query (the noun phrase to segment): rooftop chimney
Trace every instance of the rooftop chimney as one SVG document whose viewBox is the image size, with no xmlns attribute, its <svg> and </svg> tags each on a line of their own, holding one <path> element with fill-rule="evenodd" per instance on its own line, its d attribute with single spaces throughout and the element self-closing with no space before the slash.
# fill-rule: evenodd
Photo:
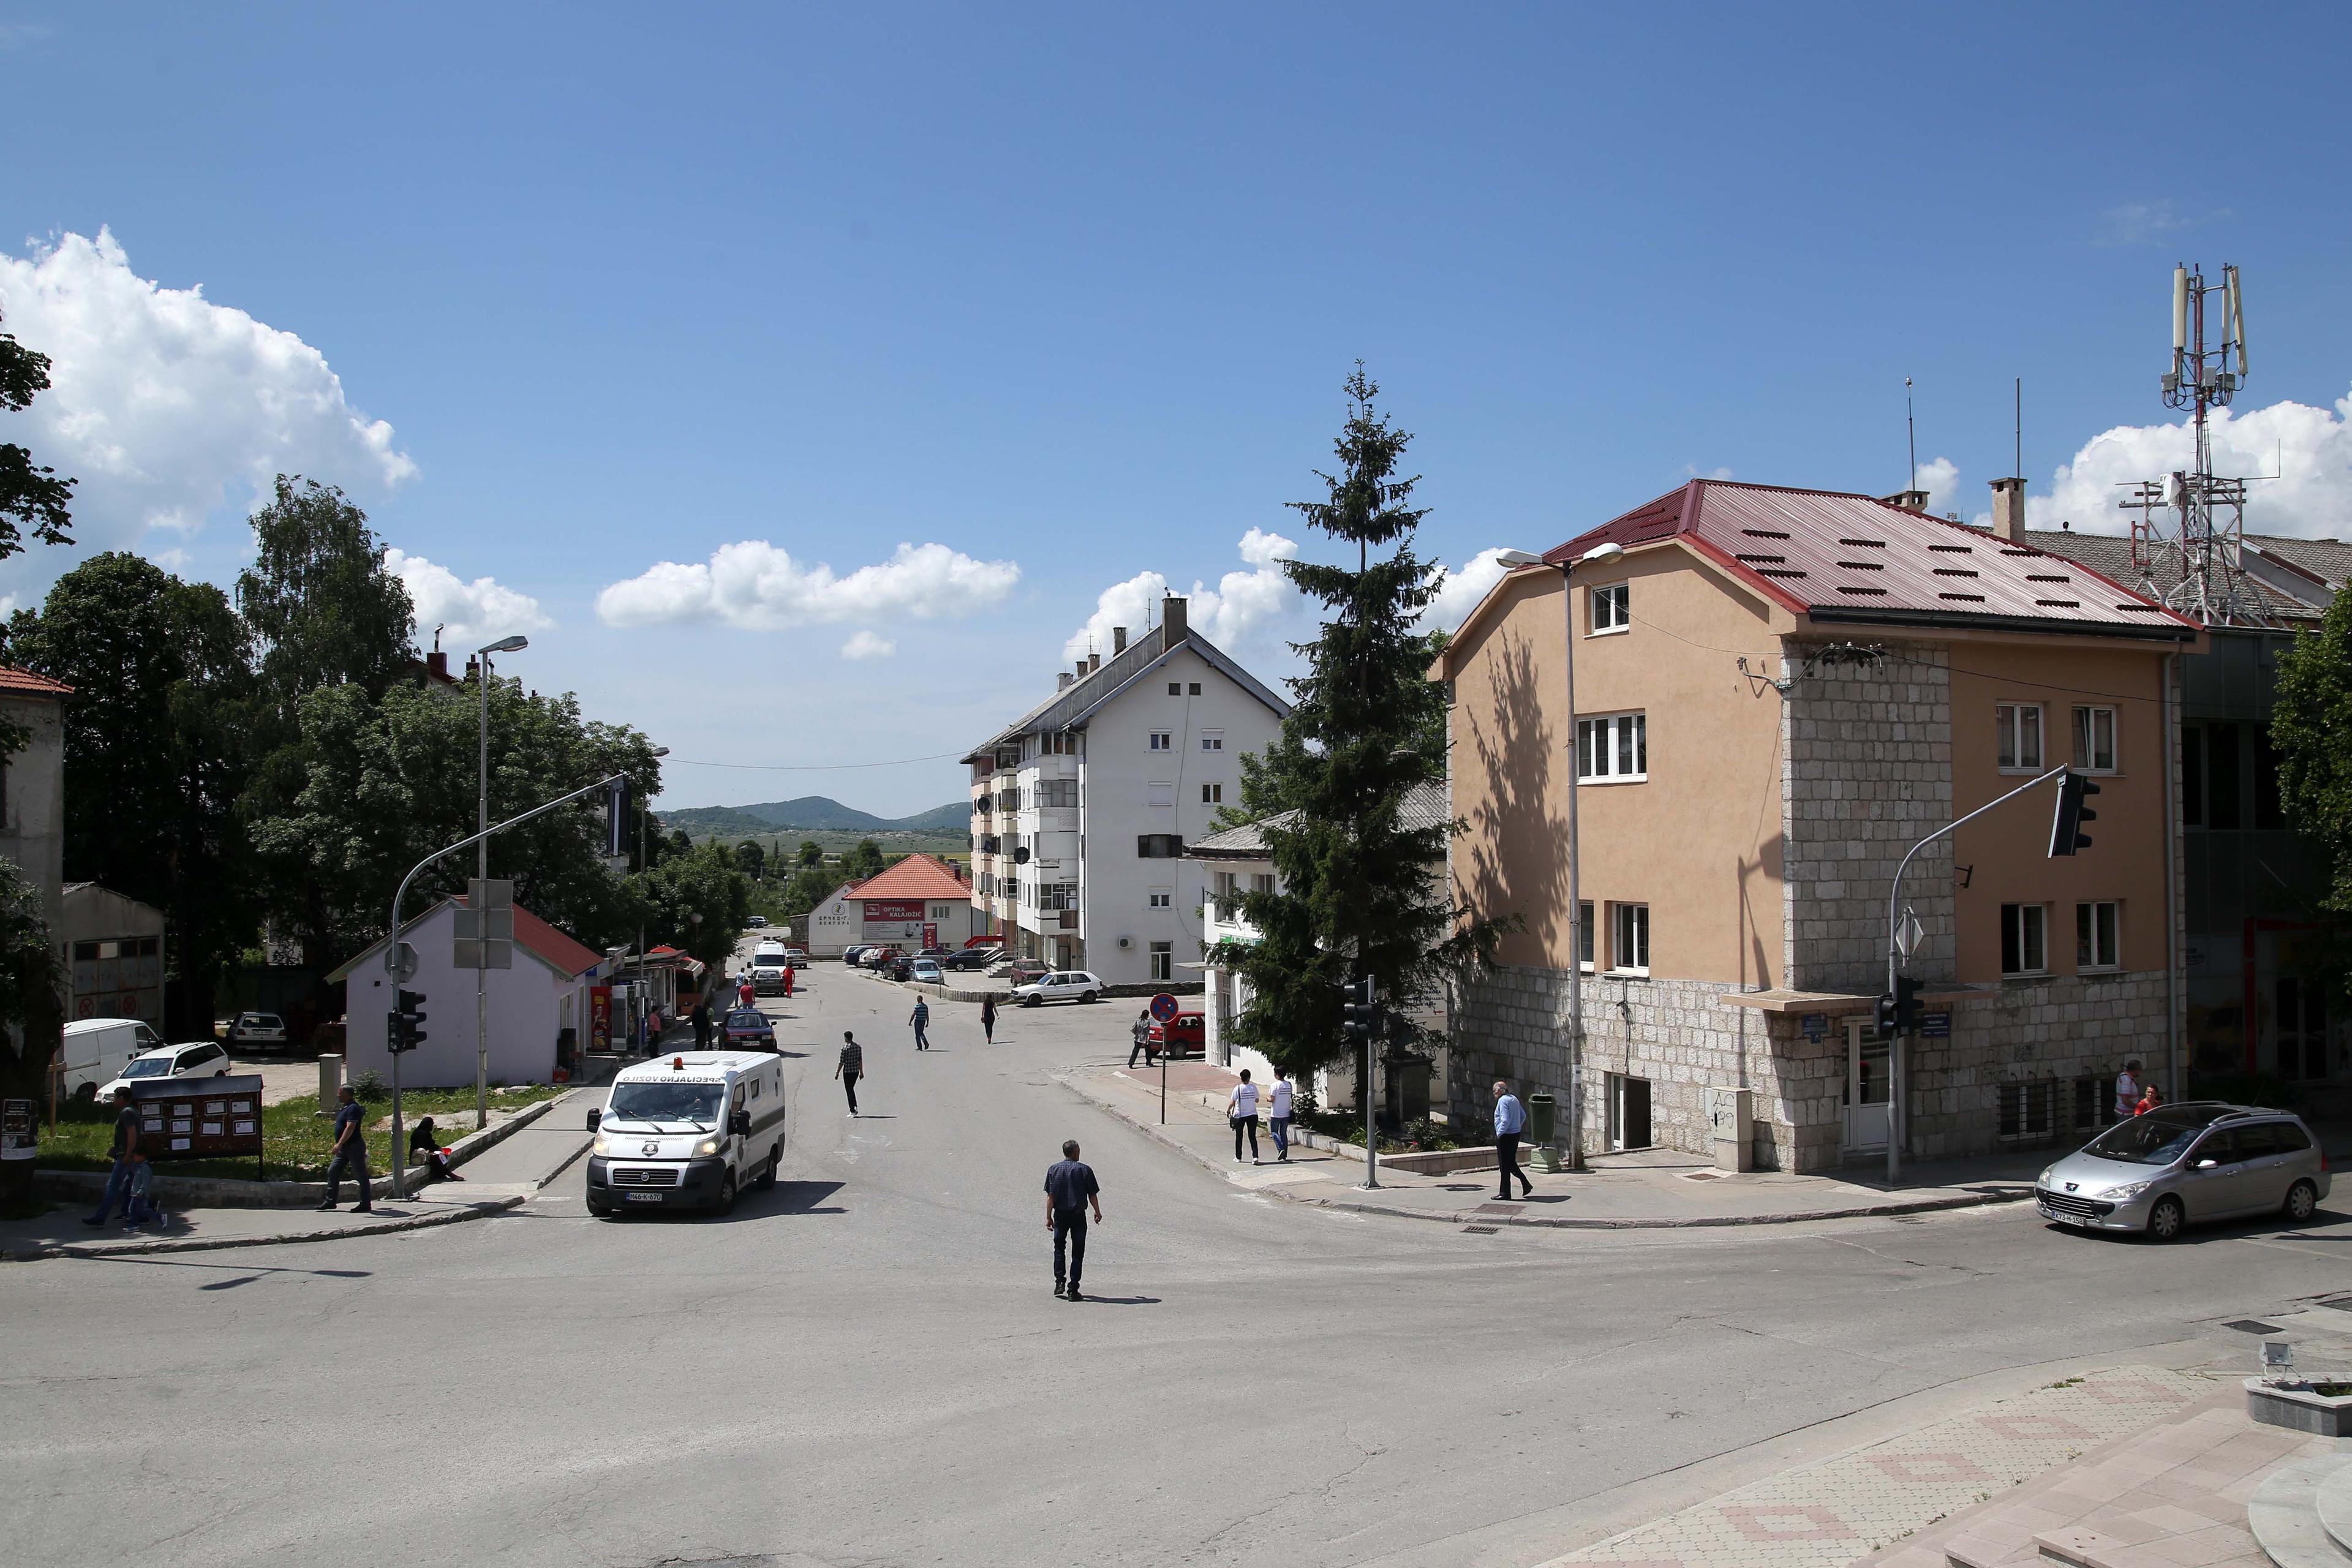
<svg viewBox="0 0 2352 1568">
<path fill-rule="evenodd" d="M 2025 480 L 2021 478 L 2004 478 L 1991 480 L 1992 500 L 1992 531 L 2011 543 L 2025 543 Z"/>
<path fill-rule="evenodd" d="M 1884 503 L 1914 511 L 1925 511 L 1928 498 L 1927 492 L 1916 489 L 1906 489 L 1880 498 Z"/>
<path fill-rule="evenodd" d="M 1115 656 L 1125 651 L 1128 640 L 1128 628 L 1124 626 L 1113 626 L 1112 631 Z"/>
<path fill-rule="evenodd" d="M 1164 598 L 1162 606 L 1163 650 L 1185 640 L 1188 636 L 1188 600 L 1182 596 L 1170 595 Z"/>
<path fill-rule="evenodd" d="M 1070 671 L 1057 672 L 1057 689 L 1066 689 L 1074 684 L 1076 678 Z"/>
<path fill-rule="evenodd" d="M 1098 651 L 1089 653 L 1087 668 L 1089 675 L 1099 669 L 1101 662 L 1101 657 Z"/>
<path fill-rule="evenodd" d="M 447 654 L 437 647 L 426 654 L 425 661 L 428 676 L 436 680 L 449 682 Z"/>
</svg>

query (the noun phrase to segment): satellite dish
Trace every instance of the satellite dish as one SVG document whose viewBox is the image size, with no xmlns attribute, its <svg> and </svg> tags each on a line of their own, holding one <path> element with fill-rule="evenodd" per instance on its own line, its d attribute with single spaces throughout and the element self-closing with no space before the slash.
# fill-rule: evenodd
<svg viewBox="0 0 2352 1568">
<path fill-rule="evenodd" d="M 1016 864 L 1024 864 L 1028 862 L 1031 857 L 1031 850 L 1025 847 L 1017 847 L 1013 853 L 1013 859 Z"/>
</svg>

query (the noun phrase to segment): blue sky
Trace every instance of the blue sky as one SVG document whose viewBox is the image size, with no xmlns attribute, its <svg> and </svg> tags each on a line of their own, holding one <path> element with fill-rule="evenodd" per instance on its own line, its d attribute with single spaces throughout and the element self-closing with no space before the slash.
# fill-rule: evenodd
<svg viewBox="0 0 2352 1568">
<path fill-rule="evenodd" d="M 1904 484 L 1903 377 L 1916 380 L 1922 463 L 1940 458 L 1938 504 L 1974 516 L 2010 464 L 2011 376 L 2026 378 L 2025 466 L 2041 516 L 2103 514 L 2114 479 L 2159 463 L 2169 266 L 2178 258 L 2245 268 L 2255 374 L 2239 406 L 2238 448 L 2289 462 L 2252 521 L 2279 531 L 2351 532 L 2351 211 L 2341 170 L 2347 13 L 2335 7 L 1851 6 L 1018 8 L 84 6 L 0 4 L 0 73 L 12 105 L 0 207 L 0 303 L 13 332 L 59 355 L 58 407 L 0 424 L 84 482 L 81 535 L 226 582 L 240 562 L 254 478 L 289 465 L 352 490 L 443 613 L 532 631 L 509 668 L 673 746 L 673 805 L 824 795 L 897 814 L 960 795 L 954 763 L 845 766 L 960 751 L 1046 689 L 1072 636 L 1138 615 L 1161 577 L 1220 591 L 1218 627 L 1268 676 L 1307 622 L 1273 575 L 1283 536 L 1317 552 L 1282 502 L 1310 495 L 1360 355 L 1417 442 L 1430 553 L 1458 566 L 1498 544 L 1542 548 L 1697 474 L 1885 491 Z M 71 556 L 49 551 L 0 567 L 0 590 L 30 601 Z"/>
</svg>

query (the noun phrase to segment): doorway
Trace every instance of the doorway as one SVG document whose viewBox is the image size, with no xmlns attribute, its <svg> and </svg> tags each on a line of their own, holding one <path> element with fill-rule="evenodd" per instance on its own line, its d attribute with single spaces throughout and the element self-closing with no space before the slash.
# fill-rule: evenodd
<svg viewBox="0 0 2352 1568">
<path fill-rule="evenodd" d="M 1883 1151 L 1887 1144 L 1890 1073 L 1890 1041 L 1887 1036 L 1858 1016 L 1846 1020 L 1848 1063 L 1843 1103 L 1842 1149 L 1851 1152 Z"/>
<path fill-rule="evenodd" d="M 1649 1079 L 1612 1073 L 1606 1076 L 1607 1104 L 1606 1131 L 1609 1149 L 1618 1152 L 1644 1149 L 1652 1146 L 1651 1083 Z"/>
</svg>

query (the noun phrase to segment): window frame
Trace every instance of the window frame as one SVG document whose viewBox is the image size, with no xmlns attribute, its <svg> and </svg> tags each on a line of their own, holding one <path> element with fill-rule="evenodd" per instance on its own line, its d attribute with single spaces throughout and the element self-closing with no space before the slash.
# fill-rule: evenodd
<svg viewBox="0 0 2352 1568">
<path fill-rule="evenodd" d="M 1158 983 L 1173 983 L 1173 942 L 1151 942 L 1147 951 L 1151 971 L 1150 978 Z"/>
<path fill-rule="evenodd" d="M 1148 889 L 1147 908 L 1153 910 L 1172 909 L 1173 888 L 1162 887 Z"/>
<path fill-rule="evenodd" d="M 2119 708 L 2114 704 L 2074 704 L 2070 724 L 2074 772 L 2101 776 L 2116 774 L 2120 772 Z M 2096 728 L 2099 714 L 2106 716 L 2106 761 L 2103 765 L 2096 761 Z"/>
<path fill-rule="evenodd" d="M 1609 902 L 1611 965 L 1608 973 L 1619 976 L 1647 977 L 1651 973 L 1651 947 L 1650 906 L 1645 902 L 1624 900 Z M 1638 963 L 1628 962 L 1627 947 L 1638 947 Z"/>
<path fill-rule="evenodd" d="M 1575 764 L 1578 784 L 1597 786 L 1646 783 L 1651 778 L 1647 771 L 1646 710 L 1578 716 Z M 1631 771 L 1614 771 L 1614 764 L 1631 751 L 1633 766 Z M 1609 762 L 1612 771 L 1599 773 L 1588 771 L 1589 763 L 1595 760 Z M 1589 745 L 1588 736 L 1596 738 Z"/>
<path fill-rule="evenodd" d="M 2048 904 L 2023 901 L 2000 904 L 2001 935 L 2000 973 L 2003 978 L 2042 977 L 2051 973 L 2049 963 Z M 2028 928 L 2036 928 L 2034 932 L 2039 943 L 2039 965 L 2027 963 Z M 2017 966 L 2011 967 L 2012 954 L 2018 961 Z"/>
<path fill-rule="evenodd" d="M 2094 900 L 2076 902 L 2076 973 L 2108 973 L 2121 972 L 2120 900 Z M 2103 934 L 2099 929 L 2099 914 L 2106 910 L 2106 926 Z M 2086 963 L 2083 956 L 2086 939 L 2092 957 Z M 2105 956 L 2101 957 L 2102 935 L 2105 939 Z"/>
<path fill-rule="evenodd" d="M 1202 785 L 1202 805 L 1223 805 L 1223 786 L 1222 782 L 1204 782 Z"/>
<path fill-rule="evenodd" d="M 1165 730 L 1148 731 L 1147 751 L 1150 752 L 1160 753 L 1173 752 L 1172 741 L 1173 731 Z"/>
<path fill-rule="evenodd" d="M 1223 748 L 1224 731 L 1221 730 L 1209 730 L 1200 732 L 1201 749 L 1204 752 L 1223 752 Z"/>
<path fill-rule="evenodd" d="M 1587 595 L 1586 637 L 1622 635 L 1631 630 L 1630 602 L 1630 580 L 1622 580 L 1612 584 L 1588 584 Z M 1604 605 L 1609 618 L 1603 622 Z"/>
<path fill-rule="evenodd" d="M 1590 900 L 1580 900 L 1578 905 L 1576 944 L 1578 951 L 1578 969 L 1584 973 L 1595 973 L 1598 939 L 1594 901 Z"/>
<path fill-rule="evenodd" d="M 2046 708 L 2042 703 L 2011 700 L 1996 703 L 1995 718 L 1996 733 L 1995 758 L 1997 771 L 2003 774 L 2037 774 L 2044 771 L 2049 749 Z M 2033 715 L 2032 728 L 2033 739 L 2033 761 L 2026 763 L 2024 739 L 2028 726 L 2024 716 L 2030 712 Z"/>
</svg>

